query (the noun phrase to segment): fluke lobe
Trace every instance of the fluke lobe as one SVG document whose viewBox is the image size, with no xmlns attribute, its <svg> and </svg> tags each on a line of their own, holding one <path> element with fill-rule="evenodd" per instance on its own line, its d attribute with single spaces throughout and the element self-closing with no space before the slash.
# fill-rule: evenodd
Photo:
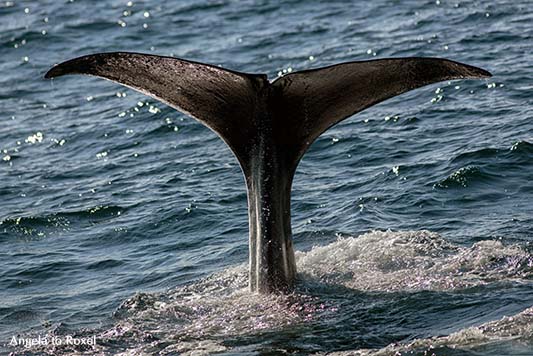
<svg viewBox="0 0 533 356">
<path fill-rule="evenodd" d="M 290 201 L 292 180 L 300 159 L 315 139 L 330 127 L 354 114 L 386 99 L 428 84 L 453 79 L 490 77 L 491 73 L 479 68 L 445 59 L 433 58 L 397 58 L 343 63 L 322 68 L 294 72 L 270 82 L 265 74 L 247 74 L 210 65 L 176 58 L 125 52 L 114 52 L 89 55 L 70 60 L 55 66 L 46 73 L 45 79 L 68 74 L 84 74 L 96 76 L 120 83 L 159 100 L 196 119 L 214 131 L 231 149 L 240 163 L 247 184 L 249 217 L 249 244 L 250 290 L 256 292 L 282 292 L 292 289 L 296 275 L 296 266 L 291 236 Z"/>
</svg>

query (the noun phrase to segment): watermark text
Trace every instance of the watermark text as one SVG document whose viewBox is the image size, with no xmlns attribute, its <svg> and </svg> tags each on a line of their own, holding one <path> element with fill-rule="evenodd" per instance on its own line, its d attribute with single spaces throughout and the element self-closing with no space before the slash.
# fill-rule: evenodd
<svg viewBox="0 0 533 356">
<path fill-rule="evenodd" d="M 69 335 L 65 336 L 43 336 L 39 335 L 38 337 L 20 337 L 12 336 L 9 345 L 15 347 L 19 347 L 30 348 L 38 346 L 47 346 L 49 345 L 54 346 L 70 345 L 81 346 L 79 345 L 96 346 L 96 335 L 89 337 L 74 337 Z"/>
</svg>

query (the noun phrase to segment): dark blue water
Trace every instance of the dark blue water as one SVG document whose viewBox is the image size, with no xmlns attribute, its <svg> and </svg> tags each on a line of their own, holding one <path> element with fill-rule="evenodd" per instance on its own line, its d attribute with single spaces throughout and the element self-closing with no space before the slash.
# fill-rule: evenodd
<svg viewBox="0 0 533 356">
<path fill-rule="evenodd" d="M 254 354 L 351 352 L 356 355 L 533 355 L 533 113 L 533 8 L 529 1 L 379 1 L 371 2 L 319 1 L 56 1 L 1 1 L 0 8 L 0 350 L 22 354 Z M 489 80 L 444 82 L 413 91 L 362 112 L 327 131 L 312 146 L 297 169 L 293 193 L 293 229 L 300 282 L 294 295 L 261 297 L 247 292 L 248 229 L 244 181 L 234 156 L 216 135 L 195 121 L 140 94 L 106 81 L 84 77 L 69 77 L 48 81 L 41 78 L 51 65 L 87 53 L 121 50 L 173 56 L 215 64 L 244 72 L 267 73 L 272 80 L 281 74 L 346 61 L 399 56 L 439 56 L 489 69 L 495 76 Z M 96 337 L 96 347 L 9 346 L 12 337 Z"/>
</svg>

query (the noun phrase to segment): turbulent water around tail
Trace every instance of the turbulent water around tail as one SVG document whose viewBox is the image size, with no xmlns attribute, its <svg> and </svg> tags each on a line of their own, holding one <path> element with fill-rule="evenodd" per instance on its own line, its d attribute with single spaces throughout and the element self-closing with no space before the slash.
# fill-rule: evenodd
<svg viewBox="0 0 533 356">
<path fill-rule="evenodd" d="M 479 242 L 468 248 L 451 244 L 437 234 L 426 231 L 398 232 L 374 231 L 358 237 L 343 237 L 332 243 L 297 254 L 300 277 L 297 290 L 291 295 L 266 295 L 250 294 L 247 287 L 247 270 L 245 265 L 237 266 L 184 286 L 160 293 L 139 293 L 123 302 L 114 313 L 114 325 L 95 330 L 81 330 L 75 336 L 79 338 L 97 337 L 98 345 L 95 349 L 79 346 L 49 346 L 37 350 L 52 354 L 86 353 L 115 354 L 190 354 L 220 352 L 244 352 L 272 337 L 290 342 L 291 334 L 297 332 L 320 333 L 333 348 L 350 343 L 361 347 L 338 354 L 375 355 L 394 355 L 403 352 L 455 349 L 466 351 L 481 350 L 494 343 L 527 353 L 533 343 L 533 309 L 505 303 L 511 293 L 503 293 L 500 289 L 522 294 L 521 305 L 533 302 L 533 296 L 528 295 L 533 274 L 533 256 L 530 251 L 515 245 L 505 247 L 500 241 L 488 240 Z M 365 349 L 364 345 L 370 345 L 376 333 L 427 332 L 425 323 L 418 319 L 435 317 L 433 328 L 442 328 L 450 334 L 416 339 L 378 349 Z M 497 303 L 511 315 L 494 321 L 485 321 Z M 49 339 L 70 333 L 60 326 L 49 330 Z M 418 310 L 420 315 L 410 315 L 409 310 Z M 482 295 L 489 300 L 484 302 L 476 300 Z"/>
<path fill-rule="evenodd" d="M 533 203 L 533 111 L 531 75 L 532 8 L 528 1 L 477 2 L 473 1 L 371 2 L 319 1 L 105 1 L 87 3 L 82 1 L 0 2 L 0 331 L 0 352 L 31 355 L 243 354 L 428 355 L 533 355 Z M 268 74 L 271 79 L 288 73 L 346 61 L 409 56 L 445 57 L 485 68 L 495 74 L 490 80 L 445 82 L 419 89 L 371 108 L 329 130 L 314 143 L 299 165 L 294 184 L 292 211 L 298 274 L 297 289 L 290 295 L 255 296 L 247 291 L 248 229 L 244 180 L 233 155 L 213 133 L 193 120 L 142 95 L 107 82 L 77 76 L 48 82 L 41 79 L 52 64 L 87 53 L 120 50 L 169 55 L 220 65 L 235 70 Z M 97 345 L 10 345 L 13 338 L 23 340 L 95 339 Z"/>
</svg>

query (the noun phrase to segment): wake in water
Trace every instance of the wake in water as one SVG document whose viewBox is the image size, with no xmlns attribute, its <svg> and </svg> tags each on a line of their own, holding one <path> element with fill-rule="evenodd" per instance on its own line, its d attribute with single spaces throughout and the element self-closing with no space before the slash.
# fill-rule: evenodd
<svg viewBox="0 0 533 356">
<path fill-rule="evenodd" d="M 406 354 L 413 355 L 436 355 L 440 354 L 444 355 L 457 354 L 460 352 L 452 350 L 465 350 L 479 349 L 487 345 L 508 343 L 501 349 L 510 350 L 512 355 L 529 355 L 528 348 L 530 351 L 533 346 L 533 306 L 516 315 L 508 317 L 504 317 L 499 320 L 486 323 L 476 327 L 472 327 L 458 331 L 447 336 L 422 339 L 418 339 L 412 342 L 405 344 L 393 344 L 379 350 L 356 350 L 352 351 L 329 353 L 333 356 L 346 356 L 350 355 L 359 356 L 398 356 Z M 480 355 L 488 353 L 476 353 Z"/>
<path fill-rule="evenodd" d="M 291 338 L 303 329 L 323 333 L 332 328 L 332 322 L 342 329 L 358 325 L 380 323 L 395 331 L 410 311 L 394 309 L 400 299 L 418 298 L 430 304 L 432 293 L 444 293 L 451 298 L 462 294 L 486 292 L 483 288 L 498 285 L 516 286 L 530 283 L 533 275 L 533 255 L 528 249 L 517 245 L 506 246 L 497 240 L 481 241 L 468 248 L 449 243 L 436 233 L 425 231 L 401 232 L 386 232 L 374 231 L 355 238 L 342 238 L 328 245 L 297 253 L 299 281 L 296 293 L 289 295 L 266 295 L 250 294 L 247 288 L 247 266 L 241 265 L 177 289 L 157 294 L 140 293 L 125 301 L 115 312 L 115 325 L 99 330 L 81 330 L 76 337 L 96 336 L 97 344 L 94 348 L 68 346 L 40 348 L 30 351 L 48 354 L 174 354 L 204 354 L 220 352 L 253 351 L 253 347 L 249 345 L 250 336 L 268 343 L 271 332 L 282 330 Z M 351 351 L 343 351 L 338 355 L 392 355 L 422 352 L 446 348 L 467 349 L 497 341 L 509 341 L 533 344 L 533 306 L 513 316 L 450 332 L 448 336 L 421 338 L 398 344 L 388 340 L 379 341 L 384 348 L 366 347 L 370 342 L 356 340 L 369 337 L 363 333 L 346 335 L 354 341 L 344 346 L 344 350 L 353 345 L 363 346 Z M 309 340 L 305 353 L 322 351 Z M 50 336 L 63 334 L 62 327 L 53 327 Z M 415 305 L 412 313 L 424 312 L 424 305 Z M 445 313 L 446 306 L 440 305 L 442 318 L 451 318 Z"/>
</svg>

